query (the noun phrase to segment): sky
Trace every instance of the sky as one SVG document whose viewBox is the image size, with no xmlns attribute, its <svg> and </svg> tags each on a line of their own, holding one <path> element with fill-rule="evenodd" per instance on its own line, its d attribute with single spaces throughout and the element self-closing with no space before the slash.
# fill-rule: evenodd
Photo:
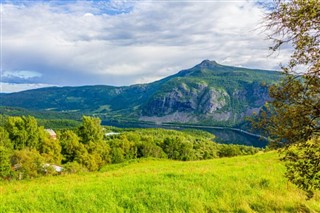
<svg viewBox="0 0 320 213">
<path fill-rule="evenodd" d="M 263 28 L 263 19 L 266 9 L 256 1 L 234 0 L 170 0 L 138 0 L 134 1 L 118 0 L 97 0 L 93 1 L 75 0 L 64 1 L 42 0 L 33 1 L 3 0 L 1 4 L 1 83 L 0 92 L 12 92 L 48 86 L 109 85 L 119 86 L 151 82 L 176 73 L 181 70 L 191 68 L 205 59 L 214 60 L 221 64 L 228 65 L 273 70 L 279 70 L 279 65 L 288 60 L 290 49 L 284 49 L 277 53 L 272 55 L 268 48 L 272 43 L 266 39 L 267 35 Z"/>
</svg>

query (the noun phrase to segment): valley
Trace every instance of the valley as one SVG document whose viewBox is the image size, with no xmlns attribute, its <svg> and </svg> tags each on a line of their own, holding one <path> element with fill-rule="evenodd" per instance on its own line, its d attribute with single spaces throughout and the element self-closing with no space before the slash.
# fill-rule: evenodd
<svg viewBox="0 0 320 213">
<path fill-rule="evenodd" d="M 231 213 L 264 213 L 279 212 L 320 213 L 320 0 L 224 1 L 209 0 L 199 1 L 180 0 L 176 1 L 76 0 L 67 1 L 63 0 L 45 1 L 5 0 L 1 2 L 0 100 L 0 213 L 13 212 L 95 212 L 180 213 L 184 212 Z"/>
</svg>

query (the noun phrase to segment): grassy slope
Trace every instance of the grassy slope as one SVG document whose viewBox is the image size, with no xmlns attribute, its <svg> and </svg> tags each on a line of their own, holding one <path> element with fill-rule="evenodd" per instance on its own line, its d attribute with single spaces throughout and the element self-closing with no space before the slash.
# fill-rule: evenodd
<svg viewBox="0 0 320 213">
<path fill-rule="evenodd" d="M 136 162 L 107 166 L 104 172 L 79 175 L 70 175 L 55 177 L 46 177 L 34 180 L 8 183 L 0 183 L 1 212 L 24 212 L 28 211 L 37 212 L 122 212 L 126 211 L 133 212 L 276 212 L 308 212 L 308 208 L 313 212 L 320 212 L 320 193 L 316 194 L 315 198 L 309 201 L 304 201 L 304 194 L 286 181 L 282 176 L 284 168 L 277 159 L 277 153 L 269 153 L 241 157 L 218 159 L 205 161 L 183 162 L 164 160 L 142 160 Z"/>
</svg>

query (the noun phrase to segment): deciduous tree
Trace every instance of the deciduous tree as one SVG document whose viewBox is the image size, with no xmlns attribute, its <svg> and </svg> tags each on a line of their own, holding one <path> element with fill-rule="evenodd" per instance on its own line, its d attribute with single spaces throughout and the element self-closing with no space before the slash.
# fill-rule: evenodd
<svg viewBox="0 0 320 213">
<path fill-rule="evenodd" d="M 45 131 L 43 127 L 39 127 L 39 146 L 38 150 L 40 153 L 44 158 L 46 162 L 47 163 L 56 164 L 60 164 L 62 159 L 61 150 L 61 146 L 58 139 L 51 138 L 49 134 Z"/>
<path fill-rule="evenodd" d="M 11 141 L 9 137 L 9 134 L 4 128 L 0 126 L 0 146 L 2 146 L 8 149 L 13 149 L 13 143 L 12 145 Z"/>
<path fill-rule="evenodd" d="M 101 120 L 98 118 L 86 116 L 83 116 L 83 124 L 79 129 L 80 142 L 84 144 L 88 144 L 91 142 L 98 142 L 103 141 L 103 137 L 104 137 L 103 133 L 103 129 L 101 125 Z"/>
<path fill-rule="evenodd" d="M 26 117 L 24 116 L 20 117 L 15 116 L 11 117 L 8 117 L 8 118 L 5 124 L 5 129 L 8 131 L 11 142 L 13 143 L 14 149 L 18 149 L 20 150 L 27 147 L 32 148 L 38 148 L 39 136 L 39 132 L 37 122 L 35 118 L 30 116 Z"/>
<path fill-rule="evenodd" d="M 9 176 L 11 172 L 10 153 L 10 150 L 9 150 L 5 147 L 1 145 L 0 146 L 0 178 L 5 178 L 9 177 Z"/>
<path fill-rule="evenodd" d="M 315 155 L 313 159 L 305 153 L 314 152 L 314 146 L 310 146 L 310 140 L 319 143 L 317 138 L 320 134 L 320 27 L 320 0 L 275 0 L 270 12 L 266 17 L 266 23 L 267 30 L 273 32 L 268 36 L 274 41 L 274 45 L 270 49 L 274 51 L 278 50 L 284 45 L 292 45 L 293 51 L 289 63 L 282 67 L 284 74 L 284 78 L 279 84 L 275 85 L 270 88 L 270 95 L 273 100 L 265 106 L 260 115 L 259 121 L 253 125 L 264 130 L 273 140 L 273 145 L 287 148 L 291 145 L 297 152 L 302 154 L 303 158 L 311 167 L 316 168 L 319 163 L 319 155 Z M 317 188 L 315 184 L 319 184 L 319 182 L 310 181 L 317 177 L 319 178 L 316 173 L 308 172 L 296 164 L 300 155 L 293 154 L 292 149 L 286 150 L 284 160 L 286 161 L 287 169 L 286 176 L 299 187 L 308 191 L 309 195 L 311 191 Z M 302 180 L 306 184 L 300 184 Z"/>
<path fill-rule="evenodd" d="M 59 139 L 61 144 L 61 149 L 62 147 L 61 153 L 63 156 L 63 163 L 72 162 L 73 162 L 76 157 L 77 153 L 77 149 L 78 150 L 80 145 L 79 141 L 79 137 L 72 131 L 70 130 L 66 130 L 59 135 Z"/>
</svg>

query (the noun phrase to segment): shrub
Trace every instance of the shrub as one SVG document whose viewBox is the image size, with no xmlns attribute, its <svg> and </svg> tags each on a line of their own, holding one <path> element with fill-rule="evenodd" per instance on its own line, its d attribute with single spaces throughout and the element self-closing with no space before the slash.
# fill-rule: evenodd
<svg viewBox="0 0 320 213">
<path fill-rule="evenodd" d="M 39 152 L 34 149 L 28 150 L 30 149 L 24 149 L 22 150 L 18 150 L 14 151 L 13 155 L 11 158 L 11 164 L 13 165 L 15 172 L 16 170 L 17 179 L 21 180 L 22 179 L 30 178 L 34 178 L 44 174 L 45 172 L 43 165 L 44 165 L 44 161 L 43 157 L 39 154 Z"/>
<path fill-rule="evenodd" d="M 81 173 L 86 172 L 89 170 L 82 165 L 77 162 L 69 162 L 65 164 L 64 164 L 63 168 L 63 172 L 68 174 Z"/>
</svg>

